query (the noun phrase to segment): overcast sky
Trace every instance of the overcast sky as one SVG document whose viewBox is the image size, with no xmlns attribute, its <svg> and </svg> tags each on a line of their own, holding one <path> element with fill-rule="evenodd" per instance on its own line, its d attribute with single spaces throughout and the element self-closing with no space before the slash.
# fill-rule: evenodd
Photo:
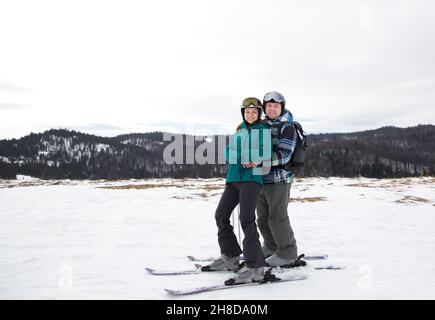
<svg viewBox="0 0 435 320">
<path fill-rule="evenodd" d="M 59 1 L 38 1 L 0 0 L 0 138 L 18 138 L 33 132 L 40 132 L 52 128 L 67 128 L 104 136 L 158 130 L 203 134 L 230 133 L 240 120 L 240 102 L 247 96 L 261 97 L 268 91 L 277 90 L 283 93 L 291 111 L 309 133 L 358 131 L 389 125 L 404 127 L 425 123 L 435 124 L 435 3 L 431 1 L 370 0 L 314 1 L 267 0 L 261 1 L 127 1 Z"/>
</svg>

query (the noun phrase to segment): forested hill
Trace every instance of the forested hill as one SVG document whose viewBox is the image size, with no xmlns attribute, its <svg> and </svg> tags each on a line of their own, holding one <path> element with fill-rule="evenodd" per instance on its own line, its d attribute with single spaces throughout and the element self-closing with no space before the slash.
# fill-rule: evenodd
<svg viewBox="0 0 435 320">
<path fill-rule="evenodd" d="M 207 178 L 225 176 L 226 168 L 225 164 L 166 164 L 163 160 L 163 151 L 170 141 L 163 141 L 163 132 L 125 134 L 114 137 L 101 137 L 63 129 L 54 129 L 39 133 L 33 133 L 20 139 L 0 140 L 0 178 L 13 179 L 19 174 L 48 179 L 116 179 L 166 177 L 178 178 L 189 177 Z M 336 133 L 309 135 L 305 166 L 302 176 L 339 176 L 348 177 L 361 176 L 378 178 L 435 175 L 435 125 L 420 125 L 408 128 L 384 127 L 374 130 L 349 133 Z M 184 158 L 187 151 L 211 146 L 217 150 L 218 143 L 205 142 L 206 137 L 198 136 L 175 135 L 184 143 Z M 216 138 L 227 139 L 224 135 Z"/>
<path fill-rule="evenodd" d="M 307 150 L 308 163 L 305 168 L 305 176 L 342 176 L 346 177 L 361 176 L 378 178 L 429 175 L 435 175 L 435 125 L 420 125 L 408 128 L 384 127 L 374 130 L 350 133 L 309 135 L 310 146 Z"/>
</svg>

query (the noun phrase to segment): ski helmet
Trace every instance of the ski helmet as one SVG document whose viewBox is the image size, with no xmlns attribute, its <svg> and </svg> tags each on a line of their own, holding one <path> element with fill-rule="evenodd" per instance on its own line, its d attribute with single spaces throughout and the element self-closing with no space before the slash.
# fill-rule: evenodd
<svg viewBox="0 0 435 320">
<path fill-rule="evenodd" d="M 244 120 L 244 109 L 247 108 L 257 108 L 258 112 L 258 118 L 257 122 L 261 119 L 262 111 L 262 104 L 260 100 L 254 97 L 248 97 L 243 100 L 241 106 L 241 113 Z"/>
<path fill-rule="evenodd" d="M 274 91 L 266 93 L 263 99 L 263 109 L 265 113 L 265 106 L 267 102 L 273 102 L 280 103 L 282 108 L 281 115 L 283 114 L 286 103 L 284 96 L 280 93 L 276 91 Z"/>
</svg>

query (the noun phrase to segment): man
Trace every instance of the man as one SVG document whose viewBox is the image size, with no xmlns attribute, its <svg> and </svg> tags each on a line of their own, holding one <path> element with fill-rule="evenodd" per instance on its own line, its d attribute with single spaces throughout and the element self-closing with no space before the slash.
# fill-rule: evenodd
<svg viewBox="0 0 435 320">
<path fill-rule="evenodd" d="M 257 224 L 264 241 L 262 248 L 266 263 L 271 266 L 281 266 L 291 264 L 295 262 L 297 258 L 297 247 L 295 238 L 290 223 L 287 210 L 289 199 L 291 185 L 293 181 L 294 174 L 284 168 L 284 165 L 289 162 L 295 148 L 297 139 L 297 133 L 292 125 L 293 117 L 291 113 L 285 107 L 285 98 L 278 92 L 274 91 L 266 94 L 263 100 L 263 107 L 266 117 L 263 121 L 271 130 L 273 150 L 271 168 L 268 174 L 263 176 L 264 184 L 257 203 Z"/>
</svg>

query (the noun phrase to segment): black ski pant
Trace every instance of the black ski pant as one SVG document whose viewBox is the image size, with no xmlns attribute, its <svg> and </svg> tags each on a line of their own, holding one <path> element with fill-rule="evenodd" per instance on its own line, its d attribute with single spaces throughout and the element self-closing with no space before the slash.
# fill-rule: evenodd
<svg viewBox="0 0 435 320">
<path fill-rule="evenodd" d="M 221 253 L 229 257 L 239 256 L 242 252 L 230 221 L 231 214 L 235 207 L 240 203 L 240 223 L 244 234 L 243 247 L 243 253 L 246 265 L 251 268 L 256 268 L 265 266 L 264 257 L 261 248 L 261 244 L 259 240 L 259 234 L 257 230 L 255 213 L 258 197 L 261 190 L 261 185 L 255 182 L 239 182 L 227 184 L 216 210 L 215 217 L 218 230 L 218 240 L 221 251 Z"/>
</svg>

